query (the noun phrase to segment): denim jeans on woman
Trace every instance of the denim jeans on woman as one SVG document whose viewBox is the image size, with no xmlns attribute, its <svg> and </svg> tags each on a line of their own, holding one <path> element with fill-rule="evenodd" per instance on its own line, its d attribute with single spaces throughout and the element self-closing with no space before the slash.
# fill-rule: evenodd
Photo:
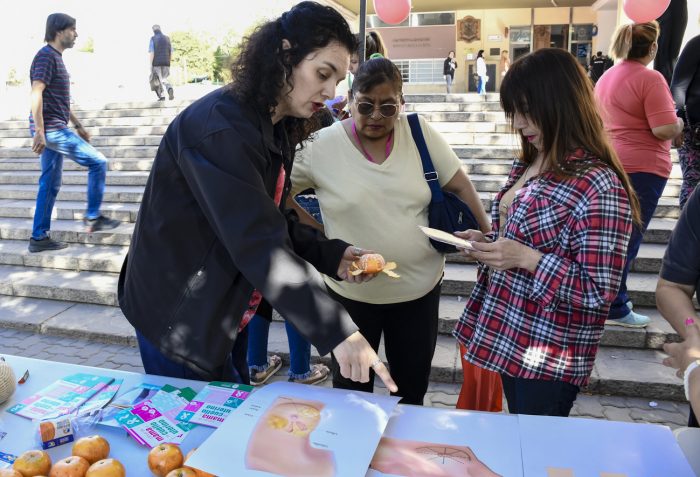
<svg viewBox="0 0 700 477">
<path fill-rule="evenodd" d="M 654 174 L 638 172 L 628 174 L 633 187 L 639 199 L 642 224 L 642 229 L 634 225 L 627 250 L 627 260 L 623 272 L 620 289 L 609 310 L 609 319 L 619 319 L 625 317 L 631 311 L 627 304 L 630 299 L 627 293 L 627 278 L 631 262 L 636 258 L 645 232 L 652 218 L 668 179 Z"/>
<path fill-rule="evenodd" d="M 100 208 L 104 192 L 107 166 L 107 160 L 104 155 L 70 129 L 66 128 L 56 131 L 45 132 L 46 146 L 41 155 L 41 173 L 34 217 L 32 239 L 40 240 L 46 237 L 50 228 L 51 217 L 56 198 L 61 187 L 62 177 L 63 157 L 66 156 L 81 165 L 88 168 L 87 195 L 87 210 L 84 216 L 88 219 L 94 219 L 100 216 Z"/>
<path fill-rule="evenodd" d="M 268 340 L 270 321 L 259 315 L 255 315 L 248 325 L 248 351 L 247 355 L 249 368 L 256 372 L 264 371 L 267 367 L 268 361 L 267 353 L 268 349 Z M 299 333 L 292 325 L 285 321 L 285 327 L 288 341 L 290 357 L 290 364 L 289 377 L 296 379 L 305 379 L 309 377 L 310 369 L 310 344 Z"/>
</svg>

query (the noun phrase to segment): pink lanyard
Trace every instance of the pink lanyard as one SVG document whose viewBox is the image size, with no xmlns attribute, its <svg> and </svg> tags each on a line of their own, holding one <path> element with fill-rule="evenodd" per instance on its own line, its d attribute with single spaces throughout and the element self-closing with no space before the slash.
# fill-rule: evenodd
<svg viewBox="0 0 700 477">
<path fill-rule="evenodd" d="M 377 163 L 372 157 L 367 151 L 364 146 L 360 140 L 359 136 L 357 133 L 356 127 L 354 119 L 352 125 L 352 130 L 354 137 L 362 150 L 363 153 L 367 160 L 373 163 Z M 390 154 L 393 144 L 393 130 L 392 130 L 387 141 L 385 151 L 385 161 Z"/>
</svg>

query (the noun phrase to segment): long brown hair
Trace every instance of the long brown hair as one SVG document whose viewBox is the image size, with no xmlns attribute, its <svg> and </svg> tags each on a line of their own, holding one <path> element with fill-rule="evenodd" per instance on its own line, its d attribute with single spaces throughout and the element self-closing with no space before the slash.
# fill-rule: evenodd
<svg viewBox="0 0 700 477">
<path fill-rule="evenodd" d="M 595 156 L 599 161 L 612 169 L 620 180 L 628 195 L 634 223 L 641 224 L 638 200 L 627 175 L 610 143 L 597 110 L 591 81 L 587 77 L 585 71 L 575 58 L 568 51 L 552 48 L 546 48 L 524 56 L 513 63 L 503 79 L 500 91 L 501 104 L 512 126 L 516 112 L 526 115 L 541 131 L 543 160 L 542 171 L 549 171 L 560 177 L 578 176 L 593 165 L 582 161 L 567 161 L 571 153 L 580 148 Z M 539 151 L 521 135 L 521 161 L 531 165 L 537 157 Z"/>
</svg>

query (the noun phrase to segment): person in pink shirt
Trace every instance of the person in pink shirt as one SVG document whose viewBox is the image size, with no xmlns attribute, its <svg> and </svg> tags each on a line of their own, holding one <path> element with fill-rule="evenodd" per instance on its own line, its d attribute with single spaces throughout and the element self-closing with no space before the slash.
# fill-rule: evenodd
<svg viewBox="0 0 700 477">
<path fill-rule="evenodd" d="M 664 77 L 658 72 L 646 67 L 653 60 L 658 49 L 657 41 L 659 32 L 658 22 L 654 21 L 649 23 L 622 25 L 615 33 L 611 53 L 616 60 L 622 60 L 603 74 L 595 86 L 595 92 L 604 126 L 611 137 L 614 148 L 638 196 L 641 209 L 642 227 L 634 227 L 627 251 L 627 260 L 619 292 L 610 309 L 606 324 L 634 327 L 644 327 L 650 322 L 648 317 L 634 312 L 627 293 L 626 281 L 630 263 L 634 260 L 639 250 L 643 235 L 652 217 L 672 169 L 670 154 L 671 141 L 680 136 L 683 130 L 683 121 L 676 116 L 674 102 Z"/>
</svg>

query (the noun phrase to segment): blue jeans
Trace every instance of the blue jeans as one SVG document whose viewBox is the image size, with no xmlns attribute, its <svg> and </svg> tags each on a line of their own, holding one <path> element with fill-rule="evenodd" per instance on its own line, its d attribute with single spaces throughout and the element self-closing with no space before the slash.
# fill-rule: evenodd
<svg viewBox="0 0 700 477">
<path fill-rule="evenodd" d="M 100 208 L 104 192 L 107 166 L 107 160 L 104 155 L 70 129 L 66 128 L 61 130 L 45 132 L 46 146 L 41 155 L 41 173 L 34 217 L 32 236 L 35 240 L 40 240 L 46 237 L 50 228 L 51 217 L 56 198 L 61 187 L 63 158 L 65 156 L 89 169 L 88 173 L 87 196 L 88 202 L 85 217 L 89 219 L 94 219 L 100 216 Z"/>
<path fill-rule="evenodd" d="M 651 173 L 630 173 L 629 178 L 640 202 L 640 213 L 642 221 L 642 229 L 634 225 L 628 246 L 626 263 L 623 271 L 620 289 L 610 308 L 608 319 L 621 319 L 631 312 L 626 304 L 629 300 L 626 282 L 631 262 L 636 258 L 645 232 L 653 215 L 666 184 L 667 179 Z"/>
<path fill-rule="evenodd" d="M 477 90 L 478 94 L 485 94 L 486 92 L 486 81 L 485 81 L 483 76 L 479 76 L 478 79 Z"/>
<path fill-rule="evenodd" d="M 206 376 L 197 372 L 183 364 L 178 363 L 170 359 L 163 354 L 138 331 L 136 333 L 140 353 L 144 369 L 147 374 L 157 375 L 176 378 L 209 381 L 215 380 L 245 384 L 250 384 L 248 369 L 245 357 L 248 339 L 246 327 L 238 335 L 231 352 L 226 361 L 212 376 Z"/>
<path fill-rule="evenodd" d="M 259 315 L 255 315 L 248 325 L 248 366 L 257 372 L 266 369 L 268 361 L 267 355 L 268 347 L 268 340 L 270 321 Z M 290 353 L 290 365 L 289 376 L 296 379 L 304 379 L 309 376 L 310 368 L 310 345 L 299 333 L 292 325 L 285 321 L 285 325 Z"/>
</svg>

